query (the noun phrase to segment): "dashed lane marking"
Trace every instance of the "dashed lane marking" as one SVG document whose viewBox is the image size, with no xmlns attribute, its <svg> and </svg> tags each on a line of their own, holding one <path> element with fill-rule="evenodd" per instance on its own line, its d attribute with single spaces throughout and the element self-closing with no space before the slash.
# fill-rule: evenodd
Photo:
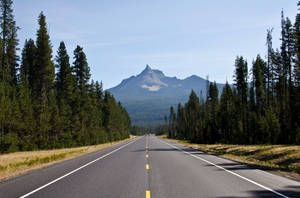
<svg viewBox="0 0 300 198">
<path fill-rule="evenodd" d="M 150 191 L 151 190 L 147 190 L 146 193 L 146 198 L 151 198 Z"/>
</svg>

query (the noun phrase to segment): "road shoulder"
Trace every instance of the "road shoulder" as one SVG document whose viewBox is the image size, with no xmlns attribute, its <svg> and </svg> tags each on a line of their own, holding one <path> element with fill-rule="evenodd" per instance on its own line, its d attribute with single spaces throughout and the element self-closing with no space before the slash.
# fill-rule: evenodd
<svg viewBox="0 0 300 198">
<path fill-rule="evenodd" d="M 3 182 L 31 172 L 49 167 L 72 159 L 80 157 L 84 155 L 88 154 L 123 143 L 127 142 L 138 137 L 136 136 L 131 136 L 130 138 L 123 140 L 110 143 L 88 146 L 81 147 L 60 149 L 52 150 L 30 151 L 20 152 L 5 154 L 0 155 L 0 182 Z"/>
<path fill-rule="evenodd" d="M 222 152 L 216 152 L 216 149 L 211 149 L 205 145 L 196 144 L 194 143 L 190 143 L 186 141 L 171 139 L 164 136 L 157 136 L 158 138 L 184 146 L 199 150 L 200 151 L 225 159 L 231 160 L 235 162 L 242 163 L 240 164 L 246 165 L 252 168 L 260 169 L 270 173 L 273 174 L 287 178 L 292 180 L 300 182 L 300 174 L 292 170 L 283 170 L 279 167 L 275 167 L 267 161 L 261 162 L 257 160 L 248 160 L 243 156 L 239 156 L 227 153 L 222 150 Z M 222 146 L 221 144 L 220 147 Z"/>
</svg>

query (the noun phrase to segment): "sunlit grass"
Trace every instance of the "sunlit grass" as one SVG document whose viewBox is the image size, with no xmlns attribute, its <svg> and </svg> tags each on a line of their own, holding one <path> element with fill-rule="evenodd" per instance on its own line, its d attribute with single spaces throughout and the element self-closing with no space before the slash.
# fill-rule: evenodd
<svg viewBox="0 0 300 198">
<path fill-rule="evenodd" d="M 268 168 L 272 169 L 285 171 L 300 174 L 300 146 L 288 145 L 242 145 L 220 144 L 197 144 L 191 143 L 187 141 L 179 140 L 168 139 L 168 140 L 207 152 L 213 154 L 226 158 L 245 163 L 259 166 L 263 168 Z M 166 138 L 165 136 L 160 138 Z"/>
</svg>

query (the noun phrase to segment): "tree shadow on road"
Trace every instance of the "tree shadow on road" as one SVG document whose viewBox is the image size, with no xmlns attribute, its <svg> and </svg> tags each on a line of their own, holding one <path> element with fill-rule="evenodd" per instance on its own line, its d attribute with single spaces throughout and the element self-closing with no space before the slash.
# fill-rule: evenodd
<svg viewBox="0 0 300 198">
<path fill-rule="evenodd" d="M 292 198 L 296 198 L 300 197 L 300 186 L 296 186 L 290 187 L 292 186 L 287 186 L 288 189 L 284 190 L 274 190 L 277 192 L 283 195 L 283 196 L 278 195 L 268 190 L 255 190 L 247 191 L 245 192 L 250 195 L 244 197 L 248 197 L 265 198 L 271 198 L 282 197 L 284 196 Z M 239 198 L 242 196 L 220 196 L 216 198 Z M 295 189 L 290 189 L 293 188 Z"/>
<path fill-rule="evenodd" d="M 226 169 L 227 170 L 233 171 L 236 170 L 254 170 L 260 167 L 253 165 L 247 165 L 240 163 L 241 164 L 235 163 L 217 163 L 219 164 L 215 164 Z M 209 164 L 208 164 L 204 166 L 208 166 L 210 167 L 215 165 Z M 223 171 L 222 169 L 218 169 L 219 171 Z"/>
</svg>

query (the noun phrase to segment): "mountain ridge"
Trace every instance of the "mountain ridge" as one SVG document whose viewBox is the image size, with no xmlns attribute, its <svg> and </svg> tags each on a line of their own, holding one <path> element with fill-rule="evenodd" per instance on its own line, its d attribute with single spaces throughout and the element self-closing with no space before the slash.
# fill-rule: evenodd
<svg viewBox="0 0 300 198">
<path fill-rule="evenodd" d="M 120 84 L 107 90 L 118 100 L 125 106 L 132 120 L 132 124 L 144 125 L 163 124 L 165 114 L 168 115 L 170 106 L 176 106 L 180 103 L 185 103 L 188 99 L 190 93 L 193 89 L 199 96 L 201 91 L 203 97 L 205 97 L 207 82 L 208 81 L 196 75 L 192 75 L 183 79 L 180 79 L 176 77 L 171 77 L 165 76 L 163 72 L 157 69 L 153 69 L 148 64 L 141 73 L 122 80 Z M 217 84 L 219 91 L 222 90 L 223 84 Z"/>
</svg>

